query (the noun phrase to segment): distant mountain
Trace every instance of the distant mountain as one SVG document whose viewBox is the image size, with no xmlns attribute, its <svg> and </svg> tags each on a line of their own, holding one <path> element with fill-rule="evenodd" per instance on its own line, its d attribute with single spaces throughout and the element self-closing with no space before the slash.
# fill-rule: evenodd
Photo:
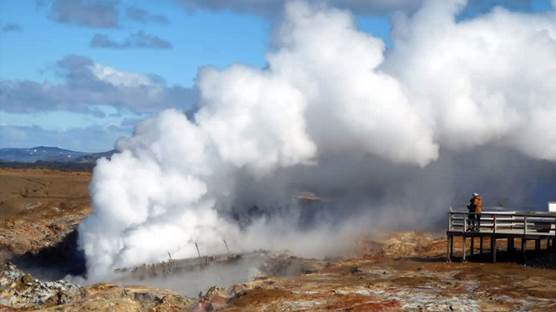
<svg viewBox="0 0 556 312">
<path fill-rule="evenodd" d="M 0 148 L 0 162 L 33 163 L 39 162 L 62 163 L 94 163 L 99 157 L 110 157 L 115 151 L 111 151 L 99 153 L 90 153 L 67 150 L 56 147 L 38 146 L 39 147 L 25 148 Z"/>
<path fill-rule="evenodd" d="M 82 156 L 78 157 L 76 161 L 80 163 L 95 163 L 98 159 L 103 157 L 108 158 L 110 158 L 117 151 L 113 150 L 108 151 L 96 153 L 86 153 Z"/>
</svg>

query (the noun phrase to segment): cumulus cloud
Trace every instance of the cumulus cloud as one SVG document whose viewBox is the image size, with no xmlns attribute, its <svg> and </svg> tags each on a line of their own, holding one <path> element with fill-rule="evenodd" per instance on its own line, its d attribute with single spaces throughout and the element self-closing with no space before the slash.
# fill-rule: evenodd
<svg viewBox="0 0 556 312">
<path fill-rule="evenodd" d="M 116 42 L 107 35 L 105 34 L 95 34 L 91 40 L 89 46 L 93 48 L 105 48 L 118 49 L 123 47 L 123 43 Z"/>
<path fill-rule="evenodd" d="M 137 22 L 142 23 L 154 23 L 164 25 L 168 25 L 169 21 L 165 16 L 151 13 L 141 8 L 134 7 L 126 8 L 126 16 L 130 19 Z"/>
<path fill-rule="evenodd" d="M 159 77 L 121 71 L 108 66 L 96 63 L 88 57 L 73 55 L 69 55 L 58 61 L 56 65 L 56 70 L 62 81 L 55 83 L 47 81 L 41 83 L 27 80 L 6 80 L 0 81 L 0 110 L 15 113 L 22 113 L 61 110 L 90 113 L 95 113 L 94 107 L 100 105 L 107 105 L 140 113 L 156 112 L 169 107 L 173 107 L 186 110 L 194 103 L 197 91 L 179 86 L 169 86 Z"/>
<path fill-rule="evenodd" d="M 254 0 L 224 1 L 226 0 L 173 0 L 187 9 L 197 9 L 201 8 L 215 10 L 229 10 L 241 12 L 241 13 L 256 14 L 267 16 L 281 13 L 287 0 L 270 0 L 266 1 Z M 358 13 L 381 13 L 390 12 L 398 10 L 412 10 L 418 8 L 423 0 L 372 0 L 368 1 L 362 0 L 323 0 L 314 2 L 316 3 L 325 4 L 351 10 Z"/>
<path fill-rule="evenodd" d="M 165 260 L 169 251 L 174 257 L 195 256 L 194 242 L 200 244 L 203 254 L 225 252 L 222 237 L 236 250 L 263 248 L 289 249 L 297 253 L 315 255 L 342 245 L 353 235 L 369 229 L 430 226 L 440 217 L 443 223 L 447 207 L 466 204 L 466 194 L 480 190 L 488 204 L 522 205 L 535 198 L 548 199 L 556 181 L 556 111 L 556 66 L 556 13 L 526 14 L 497 9 L 489 14 L 457 22 L 457 17 L 467 2 L 460 0 L 431 0 L 413 15 L 398 14 L 394 20 L 394 49 L 386 54 L 383 41 L 358 30 L 349 11 L 292 1 L 286 6 L 285 17 L 275 34 L 275 50 L 267 55 L 267 67 L 260 69 L 237 64 L 222 70 L 206 67 L 198 74 L 199 110 L 191 117 L 171 109 L 138 124 L 131 137 L 117 141 L 118 153 L 109 160 L 101 160 L 95 169 L 91 189 L 94 213 L 80 225 L 80 243 L 85 252 L 91 278 L 110 273 L 115 268 Z M 305 204 L 296 194 L 305 191 L 314 192 L 326 200 Z"/>
<path fill-rule="evenodd" d="M 290 0 L 241 0 L 237 1 L 215 0 L 173 0 L 183 7 L 190 10 L 195 9 L 225 10 L 229 10 L 247 14 L 255 14 L 265 16 L 274 16 L 283 12 L 282 8 Z M 370 14 L 386 14 L 398 11 L 413 12 L 419 8 L 426 1 L 422 0 L 320 0 L 316 1 L 312 1 L 313 5 L 326 5 L 349 10 L 355 14 L 363 15 Z M 495 6 L 503 6 L 518 10 L 526 10 L 531 8 L 531 0 L 470 0 L 465 12 L 461 12 L 465 16 L 472 16 L 486 12 Z"/>
<path fill-rule="evenodd" d="M 106 34 L 95 34 L 91 40 L 90 47 L 95 48 L 122 49 L 128 49 L 132 48 L 141 49 L 171 49 L 172 47 L 171 43 L 155 35 L 149 34 L 143 31 L 139 31 L 132 34 L 122 42 L 118 42 L 112 39 Z"/>
<path fill-rule="evenodd" d="M 57 22 L 70 24 L 87 27 L 102 28 L 113 28 L 119 25 L 117 8 L 118 2 L 115 0 L 102 0 L 98 1 L 88 0 L 48 0 L 46 1 L 38 1 L 37 6 L 49 6 L 49 18 Z"/>
<path fill-rule="evenodd" d="M 6 24 L 1 27 L 1 31 L 4 32 L 18 32 L 22 31 L 22 29 L 20 25 L 13 23 L 10 23 Z"/>
</svg>

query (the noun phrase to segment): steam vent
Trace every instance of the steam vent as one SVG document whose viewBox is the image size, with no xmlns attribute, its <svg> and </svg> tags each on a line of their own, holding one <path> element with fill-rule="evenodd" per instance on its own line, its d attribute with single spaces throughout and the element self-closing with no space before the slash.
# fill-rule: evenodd
<svg viewBox="0 0 556 312">
<path fill-rule="evenodd" d="M 498 1 L 458 0 L 267 0 L 165 0 L 29 0 L 0 2 L 0 311 L 477 311 L 556 311 L 556 0 Z"/>
</svg>

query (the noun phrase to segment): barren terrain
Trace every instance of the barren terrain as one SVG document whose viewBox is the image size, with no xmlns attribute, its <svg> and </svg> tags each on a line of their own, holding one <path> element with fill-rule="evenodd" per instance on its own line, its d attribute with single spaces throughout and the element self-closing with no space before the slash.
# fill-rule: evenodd
<svg viewBox="0 0 556 312">
<path fill-rule="evenodd" d="M 304 259 L 282 254 L 271 255 L 263 265 L 257 268 L 259 272 L 255 279 L 220 288 L 213 287 L 196 298 L 189 298 L 182 292 L 139 286 L 120 285 L 105 283 L 84 286 L 55 278 L 48 278 L 40 269 L 41 264 L 66 268 L 66 272 L 83 270 L 83 261 L 75 247 L 75 226 L 91 212 L 87 190 L 90 173 L 27 168 L 23 169 L 0 169 L 0 247 L 3 263 L 0 270 L 0 311 L 24 310 L 81 311 L 107 310 L 120 311 L 203 311 L 218 310 L 227 311 L 423 311 L 556 311 L 556 270 L 550 267 L 555 255 L 544 253 L 531 260 L 535 266 L 519 264 L 508 257 L 500 263 L 491 264 L 476 257 L 465 263 L 455 262 L 450 263 L 445 260 L 446 243 L 443 234 L 410 232 L 394 233 L 381 238 L 362 238 L 357 243 L 352 254 L 339 256 L 335 259 Z"/>
<path fill-rule="evenodd" d="M 26 253 L 36 253 L 45 248 L 61 242 L 91 210 L 87 188 L 91 175 L 88 171 L 64 171 L 35 168 L 0 168 L 0 226 L 0 247 L 4 257 L 12 255 L 22 255 Z"/>
</svg>

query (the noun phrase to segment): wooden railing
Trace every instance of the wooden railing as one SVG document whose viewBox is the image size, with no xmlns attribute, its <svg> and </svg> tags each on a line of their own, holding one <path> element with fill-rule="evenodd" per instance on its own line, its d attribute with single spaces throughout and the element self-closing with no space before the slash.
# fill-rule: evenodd
<svg viewBox="0 0 556 312">
<path fill-rule="evenodd" d="M 535 235 L 545 235 L 547 236 L 556 235 L 556 213 L 530 212 L 504 211 L 483 211 L 481 214 L 477 215 L 480 219 L 480 230 L 470 228 L 472 215 L 471 213 L 464 211 L 450 211 L 448 218 L 448 232 L 460 232 L 465 233 L 469 232 L 482 233 L 489 233 Z"/>
</svg>

